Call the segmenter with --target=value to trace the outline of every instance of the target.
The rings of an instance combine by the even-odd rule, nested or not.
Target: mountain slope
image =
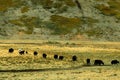
[[[5,1],[0,0],[0,26],[0,38],[23,39],[71,39],[76,40],[74,39],[81,40],[99,40],[116,41],[120,41],[120,15],[120,7],[119,9],[120,1],[118,0],[26,0],[3,0]]]

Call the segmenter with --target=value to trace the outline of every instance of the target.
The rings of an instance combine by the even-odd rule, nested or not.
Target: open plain
[[[120,42],[111,42],[83,41],[61,41],[53,40],[49,41],[37,40],[0,40],[0,80],[119,80],[120,78],[120,64],[112,65],[111,64],[111,60],[118,59],[116,60],[120,61]],[[99,59],[103,61],[104,63],[104,65],[98,66],[93,65],[95,59]],[[64,57],[64,59],[62,60],[57,59],[56,61],[54,58],[54,54],[61,55],[65,56]],[[22,55],[21,56],[18,52],[19,49],[22,49],[28,52]],[[89,58],[90,58],[91,62],[91,65],[87,66],[86,63],[86,59]],[[77,56],[77,61],[72,61],[72,56],[75,55]],[[43,52],[47,54],[47,58],[45,60],[42,56]],[[15,52],[11,53],[8,52],[9,48],[13,48]],[[34,50],[38,52],[38,55],[33,55]]]

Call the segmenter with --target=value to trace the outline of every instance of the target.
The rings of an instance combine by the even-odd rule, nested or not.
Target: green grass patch
[[[20,1],[16,0],[0,0],[0,11],[6,11],[8,9],[12,7],[17,7],[25,3],[23,2],[25,1],[18,0]]]
[[[18,19],[14,20],[10,20],[8,21],[12,24],[17,25],[21,27],[23,26],[27,27],[27,30],[25,31],[24,32],[28,34],[31,34],[33,32],[33,28],[38,25],[36,25],[37,19],[38,18],[34,17],[23,16]]]
[[[31,0],[32,4],[35,5],[42,5],[44,9],[50,9],[54,7],[54,8],[58,9],[58,11],[62,9],[62,7],[66,5],[67,6],[72,7],[76,5],[72,0],[61,0],[54,2],[51,0]]]
[[[21,8],[21,13],[24,13],[29,11],[29,7],[27,6],[25,6]]]
[[[72,31],[70,30],[73,30],[75,28],[81,27],[79,26],[82,25],[82,20],[79,18],[69,18],[57,15],[52,15],[50,20],[57,26],[54,26],[53,30],[54,29],[56,34],[62,34],[60,33],[66,34],[70,32]]]

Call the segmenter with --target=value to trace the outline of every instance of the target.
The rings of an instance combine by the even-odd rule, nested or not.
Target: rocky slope
[[[18,0],[0,0],[0,38],[3,39],[51,39],[60,39],[79,40],[93,40],[112,41],[120,41],[120,7],[119,9],[120,1],[118,0]]]

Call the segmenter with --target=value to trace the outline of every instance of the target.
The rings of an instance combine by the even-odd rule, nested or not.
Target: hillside
[[[60,39],[69,40],[90,40],[109,41],[120,41],[120,7],[119,9],[120,1],[118,0],[18,0],[0,0],[0,39],[49,39],[47,40],[52,39],[62,40]]]

